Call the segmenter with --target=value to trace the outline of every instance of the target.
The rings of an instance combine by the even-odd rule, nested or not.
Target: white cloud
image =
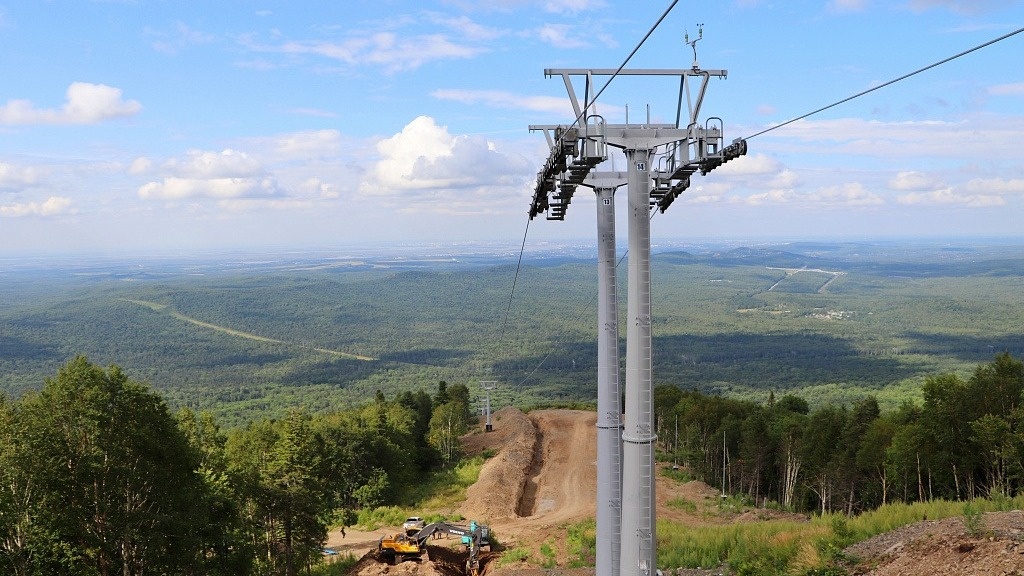
[[[751,205],[774,204],[787,204],[798,200],[797,194],[793,190],[781,189],[776,189],[765,192],[751,195],[746,198],[746,203]]]
[[[248,178],[260,176],[264,172],[260,163],[254,158],[243,152],[227,149],[219,153],[207,151],[195,150],[187,151],[185,159],[170,159],[163,164],[163,168],[170,173],[180,177],[198,179],[215,179]]]
[[[555,113],[564,116],[573,116],[572,106],[567,97],[529,96],[520,95],[509,92],[496,90],[477,90],[439,89],[432,92],[431,96],[437,99],[460,102],[466,104],[482,104],[497,108],[510,109],[520,109],[533,111]]]
[[[867,4],[867,0],[831,0],[828,5],[829,9],[835,12],[859,12],[864,10]]]
[[[337,154],[340,149],[342,138],[340,131],[330,129],[324,129],[291,133],[265,139],[261,143],[267,145],[274,156],[283,159],[319,158]]]
[[[781,165],[776,159],[764,154],[755,154],[742,156],[724,164],[714,170],[714,174],[739,175],[761,175],[777,173],[781,170]]]
[[[987,89],[987,91],[990,95],[999,96],[1024,96],[1024,82],[1017,82],[1019,83],[1004,84],[992,86]]]
[[[1017,150],[1021,133],[1024,129],[1024,117],[1017,115],[975,115],[954,122],[933,120],[917,121],[887,122],[850,118],[826,120],[801,120],[767,133],[760,138],[774,138],[771,148],[792,154],[798,153],[839,158],[849,161],[851,157],[891,160],[909,158],[952,158],[960,162],[965,158],[978,157],[996,160],[1020,161]]]
[[[570,49],[581,48],[589,46],[587,41],[578,35],[572,35],[577,30],[574,26],[566,24],[545,24],[536,30],[537,37],[542,41],[560,49]]]
[[[147,183],[138,188],[138,196],[144,199],[157,200],[178,200],[198,198],[226,199],[243,198],[264,198],[281,196],[282,192],[275,178],[267,175],[260,162],[248,154],[230,149],[219,152],[193,150],[187,151],[184,157],[167,159],[161,166],[161,170],[169,175],[162,180]],[[149,159],[137,159],[128,170],[150,168]]]
[[[72,208],[73,203],[70,198],[53,196],[41,203],[31,202],[6,205],[0,205],[0,217],[15,217],[38,216],[46,217],[75,212]]]
[[[324,181],[319,178],[311,177],[302,183],[303,190],[312,196],[324,199],[335,199],[340,197],[340,193],[333,184]]]
[[[266,198],[280,195],[282,193],[274,179],[269,177],[223,178],[198,179],[193,178],[167,177],[161,182],[151,182],[139,187],[138,194],[141,198],[153,200],[179,200],[197,198],[229,199],[246,198]]]
[[[146,29],[145,33],[154,38],[151,45],[156,51],[168,54],[175,54],[189,47],[209,43],[215,41],[215,36],[207,33],[200,32],[181,22],[177,22],[171,31],[167,32],[153,29]]]
[[[146,174],[152,169],[153,165],[152,160],[146,157],[138,157],[132,161],[127,170],[129,174],[136,175]]]
[[[8,189],[11,190],[16,190],[36,184],[38,180],[38,174],[36,169],[29,167],[24,167],[4,162],[0,162],[0,190]]]
[[[958,205],[966,207],[979,208],[1005,205],[1005,198],[998,195],[984,194],[958,194],[952,189],[946,188],[929,192],[915,192],[903,195],[897,197],[897,202],[904,205]]]
[[[459,37],[471,40],[491,40],[506,35],[503,31],[478,24],[466,16],[454,17],[448,17],[438,14],[427,15],[431,22],[445,26],[457,32]]]
[[[65,104],[59,109],[38,109],[31,101],[22,99],[10,100],[0,107],[0,124],[17,125],[44,124],[91,124],[110,119],[135,115],[143,108],[136,100],[122,100],[122,90],[107,85],[76,82],[67,87]]]
[[[597,9],[606,5],[602,0],[546,0],[544,4],[544,9],[549,12],[563,14],[567,13],[574,14],[587,10]]]
[[[432,118],[422,116],[413,120],[399,133],[378,143],[377,148],[380,157],[359,187],[360,193],[368,196],[401,198],[403,203],[412,201],[430,205],[428,209],[439,211],[486,209],[485,204],[498,202],[523,201],[518,192],[525,194],[529,183],[535,176],[536,166],[525,158],[499,151],[492,142],[480,137],[450,135],[445,127],[437,125]]]
[[[947,8],[953,12],[963,14],[979,14],[1004,5],[1006,4],[1005,0],[911,0],[910,5],[913,10],[920,11],[925,11],[934,8]]]
[[[313,207],[314,204],[308,200],[292,198],[234,198],[222,200],[218,203],[219,207],[227,211],[234,212],[243,212],[261,210],[286,210],[307,209]]]
[[[253,50],[298,55],[309,54],[343,62],[352,66],[375,65],[380,66],[388,73],[415,69],[431,61],[471,58],[483,52],[482,47],[454,41],[444,34],[400,35],[390,31],[381,31],[338,41],[289,41],[277,46],[265,46],[249,45]]]
[[[965,187],[967,191],[976,194],[1024,194],[1024,179],[1013,179],[987,178],[985,179],[973,179],[968,182]]]
[[[884,199],[878,195],[865,189],[861,183],[848,183],[840,185],[827,187],[808,194],[807,199],[814,202],[836,206],[871,206],[885,204]]]
[[[942,183],[921,172],[913,171],[903,171],[898,173],[888,182],[888,186],[893,190],[908,191],[918,191],[931,190],[942,186]]]
[[[767,185],[771,188],[796,188],[802,185],[802,181],[799,175],[795,171],[788,169],[783,169],[774,174],[771,178],[767,179]]]

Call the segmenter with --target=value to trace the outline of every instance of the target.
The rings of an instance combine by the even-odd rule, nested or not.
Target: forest
[[[459,457],[457,441],[469,419],[467,387],[439,382],[435,394],[407,391],[388,401],[381,392],[363,408],[315,415],[294,409],[281,419],[260,419],[225,432],[213,416],[184,408],[173,414],[158,392],[134,380],[116,365],[103,369],[80,355],[61,368],[41,389],[13,400],[0,396],[0,572],[17,575],[141,576],[145,574],[188,575],[305,575],[320,562],[328,528],[355,524],[358,512],[389,504],[406,504],[424,489],[424,476],[450,468]]]
[[[282,418],[294,407],[317,413],[359,406],[379,390],[390,397],[444,380],[468,386],[474,407],[480,398],[479,381],[498,381],[495,402],[522,406],[551,401],[592,401],[596,396],[596,264],[578,252],[524,258],[521,270],[509,255],[432,258],[267,258],[265,265],[237,260],[65,264],[61,267],[0,268],[0,388],[15,397],[33,389],[79,353],[104,366],[117,364],[161,393],[171,407],[213,412],[224,426],[234,427],[267,416]],[[848,404],[873,395],[883,410],[895,410],[906,400],[920,401],[925,376],[950,372],[966,378],[975,365],[1002,351],[1024,356],[1024,310],[1020,306],[1019,287],[1024,274],[1024,250],[1018,245],[972,245],[876,243],[802,243],[660,251],[654,255],[652,293],[654,382],[731,398],[765,402],[770,394],[798,393],[812,406]],[[620,265],[620,294],[625,294],[625,265]]]
[[[102,368],[80,355],[65,365],[38,390],[12,400],[0,395],[0,567],[17,576],[60,574],[88,576],[197,575],[271,575],[321,574],[322,549],[329,529],[356,524],[386,505],[412,505],[440,484],[453,484],[448,473],[459,460],[458,440],[472,419],[468,387],[439,381],[433,394],[405,391],[389,400],[381,391],[360,408],[314,414],[294,409],[281,419],[263,418],[225,430],[210,413],[183,408],[173,413],[159,393],[131,378],[118,365]],[[1024,489],[1024,362],[1002,352],[964,379],[952,373],[927,376],[920,404],[908,401],[895,411],[883,412],[872,396],[850,406],[828,405],[811,410],[806,400],[792,393],[760,403],[719,397],[662,384],[654,392],[660,459],[677,463],[682,472],[768,507],[815,514],[857,514],[890,503],[930,502],[934,500],[1010,499]]]
[[[811,411],[805,398],[788,394],[762,404],[707,395],[662,384],[654,391],[661,458],[678,463],[690,474],[721,488],[724,494],[740,494],[762,505],[771,502],[787,510],[854,514],[896,501],[907,503],[943,499],[956,501],[980,498],[1011,498],[1024,490],[1024,363],[1002,352],[989,363],[978,365],[966,380],[954,374],[929,375],[924,381],[921,403],[905,402],[897,410],[882,412],[876,399],[870,395],[850,406],[829,404]]]

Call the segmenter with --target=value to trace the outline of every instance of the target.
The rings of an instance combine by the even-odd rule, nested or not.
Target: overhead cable
[[[894,79],[818,109],[756,133],[746,138],[747,140],[803,119],[865,95],[946,63],[1011,37],[1024,31],[1024,27],[1014,31],[929,65]]]

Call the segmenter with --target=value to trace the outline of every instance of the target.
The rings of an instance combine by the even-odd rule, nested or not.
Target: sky
[[[356,245],[491,243],[513,247],[597,236],[593,193],[579,190],[564,222],[527,218],[537,174],[548,154],[545,137],[528,126],[572,123],[574,116],[561,78],[545,78],[545,68],[617,68],[639,46],[626,68],[686,69],[694,64],[693,38],[699,67],[726,70],[728,77],[711,79],[700,118],[720,117],[726,140],[750,136],[747,155],[699,177],[668,211],[652,219],[652,239],[729,239],[1024,238],[1024,32],[805,119],[761,132],[1024,27],[1024,2],[1007,0],[768,0],[678,1],[645,42],[640,42],[671,4],[671,0],[393,0],[172,2],[144,0],[0,1],[0,255],[160,253],[183,254],[223,250],[324,249]],[[611,80],[595,106],[610,123],[675,120],[679,79],[619,76]],[[626,238],[625,187],[616,194],[619,238]],[[625,169],[615,155],[599,169]]]

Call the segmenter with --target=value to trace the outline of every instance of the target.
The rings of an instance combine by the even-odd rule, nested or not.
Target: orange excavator
[[[392,536],[381,538],[378,543],[378,552],[392,563],[396,564],[409,559],[418,558],[424,553],[427,541],[436,534],[450,534],[459,536],[469,555],[466,565],[466,576],[479,576],[479,553],[482,548],[490,546],[489,535],[489,528],[472,521],[468,527],[445,522],[430,523],[415,533],[399,533]]]

